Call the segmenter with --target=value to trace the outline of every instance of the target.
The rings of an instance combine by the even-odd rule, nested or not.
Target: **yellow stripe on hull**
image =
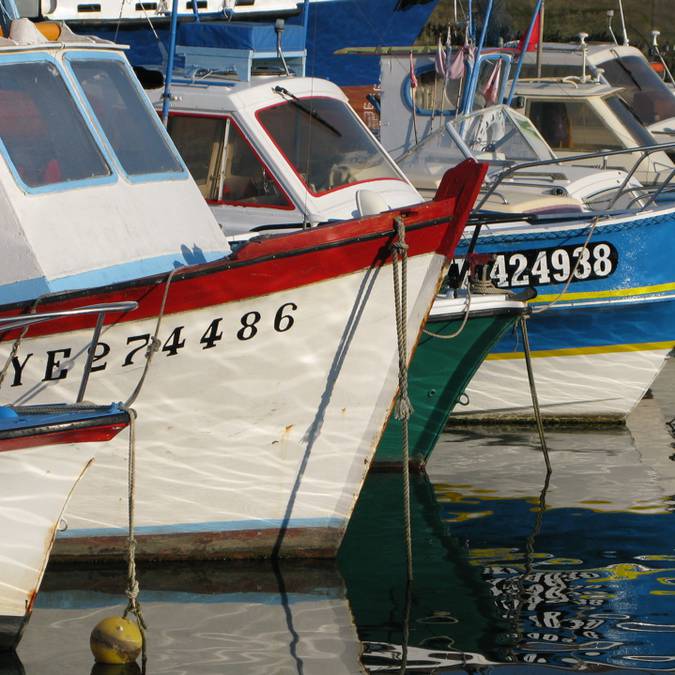
[[[532,358],[558,357],[562,357],[597,354],[605,354],[626,352],[645,351],[669,350],[675,347],[675,341],[664,341],[662,342],[651,342],[630,344],[610,345],[593,346],[576,348],[567,348],[546,350],[532,351]],[[520,359],[524,358],[523,352],[507,352],[507,353],[489,354],[486,360],[499,360]]]
[[[664,284],[630,288],[599,291],[565,293],[562,297],[557,294],[539,295],[534,299],[529,302],[536,304],[548,302],[558,299],[561,301],[570,300],[576,300],[619,297],[625,297],[672,291],[675,291],[675,283],[668,283]]]

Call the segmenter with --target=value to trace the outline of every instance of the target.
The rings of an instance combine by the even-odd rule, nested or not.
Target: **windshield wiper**
[[[283,97],[287,97],[289,102],[327,128],[337,136],[342,138],[342,135],[340,131],[330,123],[324,119],[315,111],[303,105],[300,99],[285,88],[279,85],[273,87],[273,91]]]

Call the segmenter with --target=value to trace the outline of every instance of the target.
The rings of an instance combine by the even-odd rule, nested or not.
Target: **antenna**
[[[675,80],[672,73],[668,67],[664,59],[661,54],[658,44],[658,37],[660,34],[660,30],[651,30],[652,42],[653,53],[654,52],[661,63],[667,76],[671,83],[671,84],[675,85]]]
[[[626,29],[625,18],[623,9],[622,0],[618,0],[619,11],[621,20],[623,39],[623,46],[629,46],[629,42],[627,33]]]
[[[608,9],[606,14],[608,18],[608,28],[609,32],[614,44],[618,45],[618,42],[612,28],[612,22],[614,14],[614,10]]]
[[[281,60],[286,76],[290,76],[290,72],[286,63],[282,48],[282,35],[285,28],[285,22],[283,18],[277,18],[275,22],[275,30],[277,37],[277,57]]]
[[[582,76],[581,80],[584,84],[587,80],[587,72],[586,74],[587,66],[587,47],[586,38],[588,38],[588,34],[584,32],[580,32],[578,36],[583,54],[582,69]]]

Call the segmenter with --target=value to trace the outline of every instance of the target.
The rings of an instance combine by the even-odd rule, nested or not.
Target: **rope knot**
[[[392,247],[398,254],[402,256],[408,252],[409,246],[405,241],[397,240],[392,245]]]
[[[411,417],[414,410],[407,393],[404,395],[400,395],[396,403],[394,413],[396,419],[401,420],[407,420]]]
[[[150,340],[150,341],[146,350],[146,354],[145,355],[148,359],[152,353],[153,354],[159,351],[161,347],[161,341],[158,337],[153,335]]]

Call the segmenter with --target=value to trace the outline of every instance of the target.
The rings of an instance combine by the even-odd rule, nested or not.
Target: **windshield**
[[[597,65],[604,70],[604,76],[610,84],[624,88],[622,95],[639,119],[644,125],[651,125],[657,122],[675,117],[675,96],[641,56],[616,57]]]
[[[501,106],[480,111],[453,121],[453,125],[476,158],[491,161],[535,161],[541,159],[547,160],[553,158],[552,153],[531,122],[526,118]]]
[[[0,137],[7,155],[20,179],[26,186],[34,188],[61,183],[110,176],[111,172],[63,80],[56,66],[49,62],[29,62],[2,65],[0,72]]]
[[[125,64],[118,60],[87,59],[71,61],[72,68],[99,123],[125,172],[132,176],[183,171],[182,166],[165,137],[165,133],[151,107],[141,98],[142,94],[132,82]]]
[[[634,138],[636,146],[649,145],[656,145],[658,142],[646,128],[642,125],[634,112],[620,96],[610,96],[605,99],[608,106]]]
[[[326,98],[308,98],[298,99],[294,98],[258,112],[256,117],[314,196],[363,181],[382,179],[400,179],[400,175],[373,138],[361,124],[346,104],[338,100]]]

